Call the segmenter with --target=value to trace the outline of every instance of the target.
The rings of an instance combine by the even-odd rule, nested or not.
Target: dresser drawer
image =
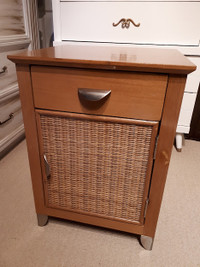
[[[15,66],[11,61],[7,59],[7,55],[9,54],[10,55],[16,54],[17,52],[21,52],[25,50],[26,49],[22,49],[14,50],[10,51],[9,49],[4,49],[8,51],[5,51],[0,53],[0,90],[2,90],[14,84],[15,83],[17,83],[17,78]]]
[[[23,124],[22,114],[21,109],[21,105],[20,101],[19,96],[12,98],[0,104],[0,145],[1,145],[3,141],[2,140],[6,138],[10,135],[19,127]],[[1,150],[1,146],[0,148]]]
[[[154,74],[118,72],[114,71],[88,70],[64,68],[44,67],[34,67],[33,65],[31,72],[35,107],[45,109],[65,111],[90,114],[96,114],[150,120],[160,120],[162,111],[168,75],[164,75]],[[81,98],[78,93],[79,89],[98,90],[102,90],[111,91],[110,95],[102,101],[88,101]]]
[[[7,59],[7,54],[13,54],[17,52],[17,51],[12,51],[7,52],[4,52],[0,53],[0,90],[4,89],[4,88],[17,81],[16,70],[15,71],[15,66],[12,62]]]
[[[65,1],[60,3],[60,20],[59,29],[61,37],[61,40],[105,42],[144,44],[187,45],[199,45],[199,32],[200,22],[199,18],[200,2],[114,2],[69,2]],[[135,27],[132,22],[123,24],[122,21],[114,28],[113,23],[117,24],[121,19],[131,19],[136,25],[140,23],[139,27]]]

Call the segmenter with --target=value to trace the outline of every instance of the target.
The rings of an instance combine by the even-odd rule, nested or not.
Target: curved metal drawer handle
[[[117,23],[116,23],[111,24],[115,27],[119,25],[121,22],[121,27],[123,28],[127,28],[127,30],[130,26],[130,22],[131,23],[136,27],[139,27],[140,25],[140,23],[136,24],[132,19],[128,18],[128,19],[123,18]]]
[[[6,72],[7,68],[7,66],[4,66],[0,72],[0,74],[2,74]]]
[[[111,91],[112,90],[105,90],[95,89],[79,88],[78,90],[78,94],[80,99],[94,102],[99,101],[104,99],[108,96],[110,95]]]
[[[0,121],[0,125],[2,125],[7,122],[14,117],[14,113],[10,113],[9,116],[10,117],[3,121]]]

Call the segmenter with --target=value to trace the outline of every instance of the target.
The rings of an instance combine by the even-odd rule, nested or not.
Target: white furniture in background
[[[0,0],[0,15],[1,19],[0,26],[0,158],[17,142],[24,136],[24,128],[21,110],[21,105],[19,97],[19,91],[16,73],[14,64],[7,59],[7,55],[16,53],[24,50],[25,49],[39,48],[39,39],[37,27],[36,4],[36,0],[17,0],[19,1],[11,0],[10,1],[4,0]]]
[[[200,37],[200,21],[199,17],[200,11],[200,1],[147,1],[143,2],[133,1],[86,1],[82,0],[78,1],[53,0],[54,40],[54,46],[67,43],[75,44],[102,45],[122,46],[122,57],[126,56],[123,52],[123,46],[158,46],[164,48],[175,48],[179,50],[197,65],[197,70],[189,76],[186,87],[179,119],[176,138],[177,144],[177,148],[180,152],[182,145],[183,133],[189,133],[190,123],[195,101],[200,79],[200,47],[199,43]],[[118,25],[113,27],[113,23]]]
[[[52,7],[52,2],[48,0],[44,0],[42,1],[38,1],[38,22],[40,38],[40,48],[45,48],[51,46],[52,46],[53,38],[53,26]]]

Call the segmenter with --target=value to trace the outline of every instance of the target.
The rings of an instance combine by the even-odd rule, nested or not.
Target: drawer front
[[[63,112],[39,111],[37,113],[37,119],[39,130],[41,159],[43,170],[44,185],[46,198],[46,206],[54,208],[68,210],[80,213],[112,219],[128,221],[132,223],[143,224],[144,218],[145,201],[147,197],[153,159],[153,150],[155,143],[155,139],[158,127],[158,122],[138,122],[134,120],[89,115],[75,114]]]
[[[166,88],[167,80],[167,75],[163,75],[135,73],[128,73],[116,71],[103,71],[60,68],[46,67],[39,67],[33,66],[31,71],[32,75],[32,82],[35,107],[38,108],[65,111],[81,113],[106,115],[124,117],[148,120],[160,120],[162,111]],[[104,90],[108,91],[111,90],[111,94],[103,101],[98,102],[83,101],[79,98],[78,91],[80,88],[94,90]]]
[[[200,2],[127,2],[60,2],[60,16],[61,40],[83,41],[107,42],[145,44],[158,44],[181,45],[199,45],[199,34],[200,22],[199,18]],[[140,23],[139,27],[134,26],[132,22],[128,23],[128,21],[125,23],[121,22],[118,26],[114,27],[112,23],[117,23],[122,19],[131,19],[136,24]]]
[[[23,124],[22,114],[21,109],[21,105],[20,101],[19,96],[8,100],[3,103],[0,104],[0,142],[14,131]]]

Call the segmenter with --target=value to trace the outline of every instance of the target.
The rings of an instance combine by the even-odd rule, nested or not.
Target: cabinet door
[[[112,117],[107,117],[59,112],[37,111],[37,119],[40,143],[40,147],[45,194],[46,206],[53,208],[73,211],[75,212],[108,218],[115,220],[127,221],[138,224],[143,224],[144,220],[144,216],[145,202],[147,198],[153,160],[153,155],[156,136],[158,126],[158,122],[142,121]]]

